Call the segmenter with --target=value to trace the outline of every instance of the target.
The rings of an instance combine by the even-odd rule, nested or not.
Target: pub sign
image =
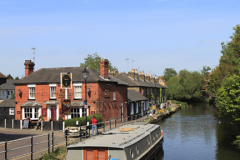
[[[61,85],[61,89],[71,89],[72,87],[72,73],[61,73],[60,76]]]
[[[71,113],[71,100],[69,99],[63,99],[62,102],[62,115],[70,115]]]

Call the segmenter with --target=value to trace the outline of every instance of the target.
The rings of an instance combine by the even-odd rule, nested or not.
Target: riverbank
[[[146,120],[146,122],[151,123],[155,123],[160,120],[164,118],[166,118],[170,115],[180,110],[182,105],[180,104],[172,104],[170,103],[165,109],[157,110],[156,110],[154,115],[153,113],[153,117],[148,117],[150,118]]]

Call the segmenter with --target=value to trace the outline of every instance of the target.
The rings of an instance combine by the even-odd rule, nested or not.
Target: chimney
[[[150,81],[153,83],[155,83],[155,80],[154,75],[151,75],[150,77]]]
[[[34,62],[31,62],[31,60],[25,60],[25,64],[24,62],[25,68],[25,76],[27,76],[31,74],[32,73],[33,73],[35,63],[34,65]]]
[[[143,71],[141,74],[141,71],[139,77],[142,81],[145,81],[145,76]]]
[[[135,78],[134,75],[134,70],[132,69],[133,70],[128,72],[128,76],[134,79]]]
[[[136,69],[134,74],[135,80],[139,80],[138,75],[137,69]]]
[[[155,75],[155,80],[158,85],[159,83],[159,77]]]
[[[110,76],[114,76],[114,72],[111,72],[109,69],[108,75]]]
[[[150,78],[149,74],[146,74],[145,76],[145,80],[149,81],[150,83]]]
[[[101,59],[100,62],[100,74],[103,78],[108,79],[108,65],[109,61],[108,60],[104,58],[105,59]]]

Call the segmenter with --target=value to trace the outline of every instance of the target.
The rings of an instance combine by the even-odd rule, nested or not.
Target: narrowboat
[[[83,141],[67,146],[67,151],[66,160],[74,160],[78,159],[85,160],[136,160],[134,159],[141,160],[145,160],[147,159],[152,160],[158,152],[162,149],[163,137],[163,133],[159,124],[151,124],[140,122],[136,123],[123,125],[117,128],[112,129],[102,133],[102,134],[88,138]]]

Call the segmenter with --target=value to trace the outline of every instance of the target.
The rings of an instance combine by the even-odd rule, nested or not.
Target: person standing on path
[[[94,131],[95,129],[95,136],[97,133],[97,120],[93,114],[93,117],[91,121],[92,121],[92,136]]]

